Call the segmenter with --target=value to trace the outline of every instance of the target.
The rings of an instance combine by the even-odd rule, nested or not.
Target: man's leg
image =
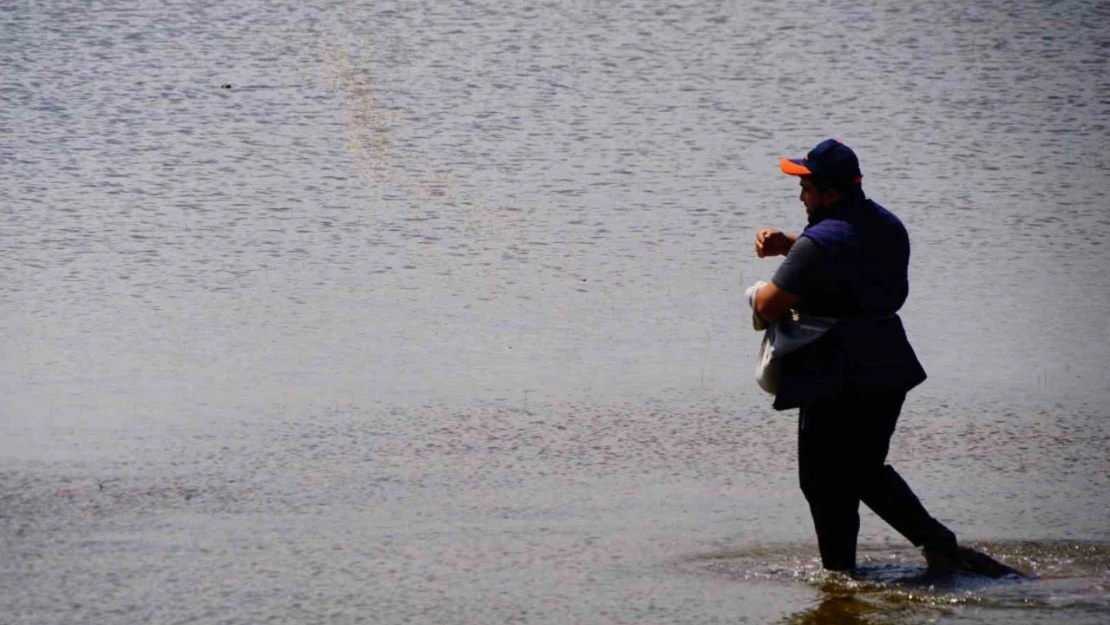
[[[872,396],[860,401],[858,414],[862,428],[859,434],[861,438],[871,437],[870,442],[861,448],[871,455],[864,460],[869,469],[864,472],[861,482],[860,498],[871,509],[915,545],[923,548],[930,575],[947,575],[960,570],[997,578],[1009,575],[1023,576],[1020,572],[970,548],[958,546],[955,534],[938,521],[929,515],[909,486],[893,468],[884,462],[905,395],[896,395]]]
[[[802,489],[811,509],[823,564],[826,569],[845,570],[854,568],[859,523],[858,504],[862,501],[915,545],[923,547],[930,574],[945,575],[961,570],[993,577],[1023,574],[985,554],[957,545],[956,537],[949,529],[929,515],[909,486],[893,468],[885,463],[890,441],[904,400],[904,394],[863,396],[846,394],[836,399],[813,404],[802,409],[799,418],[799,470]]]
[[[861,397],[855,411],[859,439],[867,441],[858,451],[863,455],[860,479],[860,498],[875,513],[916,546],[944,553],[954,552],[957,546],[956,537],[948,528],[930,516],[904,479],[885,461],[889,448],[889,442],[895,428],[905,396],[901,393]]]
[[[840,401],[830,400],[803,407],[799,412],[798,454],[800,485],[809,505],[815,528],[824,569],[847,570],[855,567],[856,544],[859,527],[858,505],[859,500],[855,471],[850,460],[850,451],[844,447],[850,443],[845,426],[846,415],[842,414]]]

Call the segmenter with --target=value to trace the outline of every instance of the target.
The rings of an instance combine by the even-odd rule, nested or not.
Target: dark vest
[[[810,238],[822,251],[821,281],[797,305],[800,313],[838,318],[838,324],[819,340],[783,358],[783,377],[773,406],[779,410],[793,408],[848,392],[871,393],[905,392],[924,381],[926,376],[908,341],[901,320],[896,314],[908,296],[908,266],[910,251],[908,235],[901,221],[883,207],[860,194],[843,202],[817,221],[807,226],[801,235]]]

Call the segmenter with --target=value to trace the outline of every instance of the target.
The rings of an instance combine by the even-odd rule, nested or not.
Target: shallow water
[[[1110,468],[1107,308],[1110,304],[1106,136],[1110,114],[1106,4],[1094,2],[942,3],[661,3],[313,2],[13,4],[0,7],[0,341],[0,612],[13,622],[670,622],[1099,622],[1107,620]],[[777,173],[777,157],[801,154],[824,136],[840,136],[860,152],[868,193],[904,218],[914,243],[910,299],[902,315],[931,379],[909,397],[891,457],[934,513],[968,540],[1040,576],[1035,582],[922,590],[899,582],[922,564],[878,519],[865,513],[861,538],[871,559],[859,581],[818,574],[807,510],[795,483],[793,414],[775,414],[751,377],[759,335],[748,329],[742,288],[772,273],[778,261],[754,259],[750,242],[760,226],[801,227],[796,182]]]
[[[685,568],[749,582],[804,583],[819,589],[823,597],[815,606],[783,617],[782,623],[821,623],[826,624],[956,622],[992,623],[1035,622],[1103,623],[1110,606],[1110,548],[1104,543],[1069,541],[1049,542],[1013,541],[996,543],[978,543],[974,547],[1014,566],[1024,577],[1008,576],[998,580],[962,572],[950,578],[926,577],[919,555],[914,551],[887,544],[863,546],[860,551],[860,567],[850,575],[823,571],[812,549],[791,545],[761,546],[744,551],[698,555],[684,563]]]

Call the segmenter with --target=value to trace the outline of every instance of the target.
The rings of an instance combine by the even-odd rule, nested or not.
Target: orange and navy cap
[[[835,139],[827,139],[816,146],[802,159],[781,159],[780,166],[783,172],[789,175],[802,176],[812,176],[828,180],[849,181],[858,184],[862,182],[862,175],[856,154],[846,145]]]

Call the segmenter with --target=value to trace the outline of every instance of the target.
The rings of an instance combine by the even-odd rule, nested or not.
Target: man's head
[[[802,159],[781,159],[780,166],[783,172],[790,175],[799,176],[801,189],[800,199],[805,204],[808,216],[812,220],[846,197],[861,192],[862,175],[856,155],[849,147],[834,139],[827,139],[816,146]]]

